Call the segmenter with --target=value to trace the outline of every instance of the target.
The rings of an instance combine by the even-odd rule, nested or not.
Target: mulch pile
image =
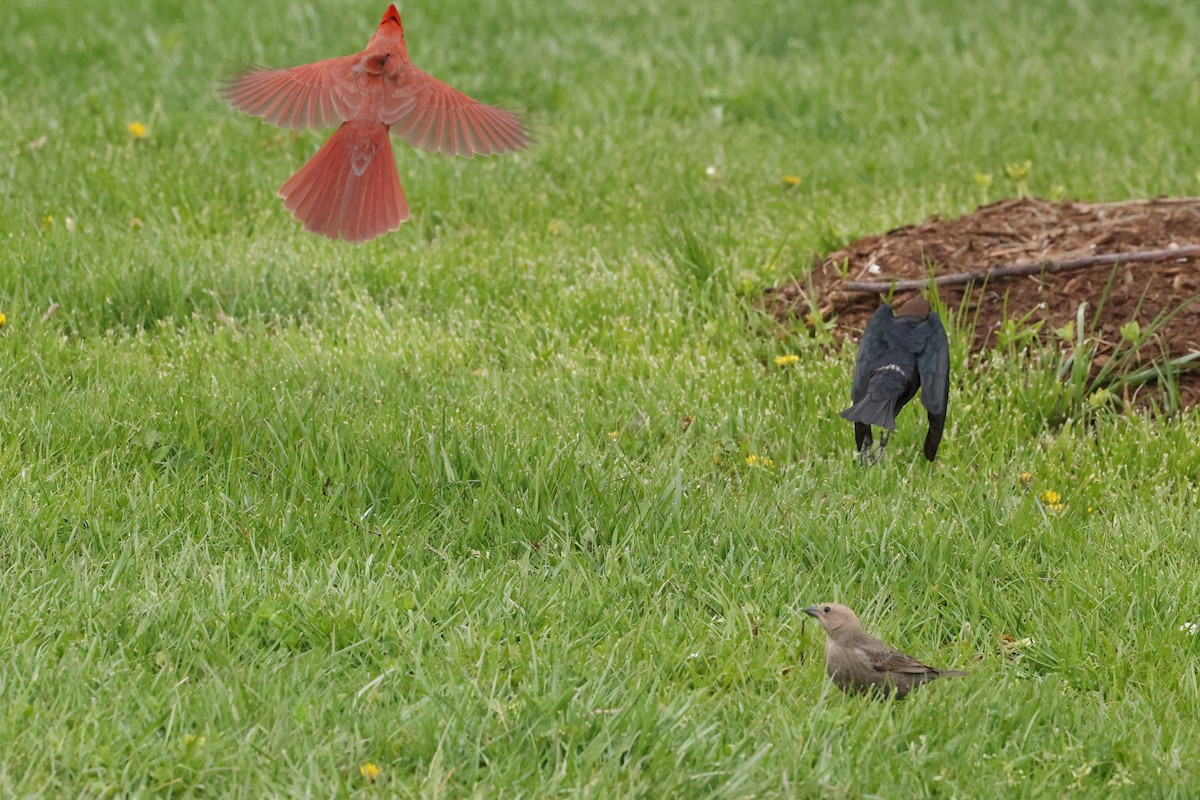
[[[1136,318],[1144,330],[1155,317],[1186,304],[1142,349],[1140,356],[1147,364],[1200,350],[1200,198],[1161,198],[1120,203],[1054,203],[1036,199],[1003,200],[956,219],[932,218],[919,225],[907,226],[858,240],[818,261],[809,277],[767,291],[763,305],[782,322],[807,319],[815,307],[844,336],[857,337],[894,282],[896,303],[918,291],[921,279],[937,278],[940,299],[972,330],[971,351],[976,352],[996,345],[996,334],[1005,319],[1022,321],[1025,329],[1042,322],[1039,334],[1043,341],[1053,341],[1055,331],[1076,318],[1080,303],[1087,303],[1085,319],[1089,327],[1098,307],[1100,312],[1095,331],[1103,360],[1121,340],[1120,326]],[[1183,376],[1185,404],[1200,402],[1200,371]]]

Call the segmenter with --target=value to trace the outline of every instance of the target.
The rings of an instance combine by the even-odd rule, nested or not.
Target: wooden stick
[[[1190,245],[1178,248],[1088,256],[1056,261],[1050,260],[1004,264],[972,272],[943,275],[938,277],[874,282],[848,281],[841,284],[844,290],[862,293],[917,290],[932,286],[962,285],[973,282],[998,278],[1069,271],[1101,265],[1156,262],[1200,256],[1200,245]]]
[[[1183,206],[1200,204],[1200,197],[1174,197],[1163,196],[1159,197],[1122,201],[1093,203],[1073,202],[1068,204],[1080,210],[1099,210],[1116,209],[1124,207],[1151,206]]]

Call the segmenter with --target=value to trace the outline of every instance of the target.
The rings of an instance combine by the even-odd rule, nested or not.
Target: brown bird
[[[961,677],[967,673],[958,671],[938,670],[892,648],[863,631],[854,612],[845,606],[833,603],[809,606],[802,611],[818,620],[826,632],[825,659],[827,674],[836,686],[846,692],[894,694],[897,699],[903,698],[912,690],[923,684],[941,677]]]

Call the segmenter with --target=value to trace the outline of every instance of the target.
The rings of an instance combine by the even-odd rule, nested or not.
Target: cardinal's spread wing
[[[871,373],[878,364],[880,357],[888,350],[888,333],[893,323],[892,309],[886,304],[882,304],[869,321],[859,345],[851,390],[851,401],[857,403],[866,395]]]
[[[344,56],[286,69],[254,69],[232,80],[224,89],[225,98],[238,110],[263,118],[266,122],[283,127],[328,127],[355,118],[361,100],[347,88],[355,85],[351,71],[359,56]]]
[[[460,92],[409,64],[396,83],[396,87],[381,100],[380,120],[391,126],[391,130],[411,145],[428,151],[460,156],[491,155],[524,148],[530,143],[527,130],[519,118],[510,112],[481,103]]]
[[[947,335],[938,314],[930,313],[927,322],[928,334],[924,349],[918,356],[917,365],[921,383],[921,401],[927,412],[929,428],[924,445],[924,454],[929,461],[934,461],[941,440],[947,415],[949,383],[949,347]]]

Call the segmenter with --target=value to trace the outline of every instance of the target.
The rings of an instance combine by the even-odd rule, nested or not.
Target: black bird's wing
[[[858,403],[866,396],[871,374],[881,357],[888,350],[888,333],[893,323],[893,314],[889,304],[881,304],[866,326],[858,348],[851,390],[851,403]],[[859,451],[872,443],[871,426],[857,421],[854,423],[856,446]]]
[[[851,400],[856,403],[866,396],[871,374],[881,357],[888,349],[888,332],[893,322],[892,310],[888,304],[882,304],[873,315],[865,329],[858,348],[851,390]]]
[[[949,347],[947,334],[938,314],[931,312],[926,320],[927,336],[925,346],[916,359],[921,386],[921,401],[927,412],[929,427],[924,446],[924,453],[929,462],[934,460],[941,440],[947,414],[949,386]]]

